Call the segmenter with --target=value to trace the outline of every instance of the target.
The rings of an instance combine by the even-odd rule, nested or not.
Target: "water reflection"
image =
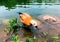
[[[18,13],[16,12],[25,12],[32,15],[32,16],[36,17],[41,14],[54,14],[54,15],[58,14],[59,17],[60,11],[60,2],[59,4],[60,0],[0,0],[0,18],[5,18],[18,17]],[[35,15],[34,16],[34,14],[35,14]]]
[[[56,4],[54,3],[59,4],[60,0],[0,0],[0,6],[4,6],[8,8],[8,9],[12,9],[10,8],[14,9],[16,6],[17,5],[21,5],[19,7],[24,7],[22,5],[42,5],[42,3],[49,4],[53,4],[51,3]],[[24,6],[25,9],[27,7],[25,6]]]

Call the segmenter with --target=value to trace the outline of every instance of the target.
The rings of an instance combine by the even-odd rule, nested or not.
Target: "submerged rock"
[[[60,18],[55,16],[51,16],[51,15],[43,15],[38,17],[37,19],[42,23],[40,26],[37,27],[41,28],[41,30],[40,30],[41,32],[47,32],[49,35],[59,35],[60,34]],[[42,26],[41,25],[42,25]],[[40,26],[41,26],[41,27]]]
[[[48,15],[46,15],[42,17],[46,22],[51,21],[52,22],[56,22],[57,21],[56,18]]]

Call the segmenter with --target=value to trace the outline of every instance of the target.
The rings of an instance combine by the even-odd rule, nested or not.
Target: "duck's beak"
[[[19,15],[22,14],[24,13],[18,12]]]

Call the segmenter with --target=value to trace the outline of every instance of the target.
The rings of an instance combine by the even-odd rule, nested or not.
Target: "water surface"
[[[59,4],[60,0],[49,0],[51,1],[47,0],[42,1],[44,0],[28,0],[30,1],[26,0],[20,0],[22,1],[18,0],[9,0],[11,1],[7,0],[1,0],[0,3],[0,18],[6,18],[17,17],[18,15],[17,11],[18,12],[24,12],[36,17],[41,14],[51,14],[55,15],[60,16],[60,2]]]

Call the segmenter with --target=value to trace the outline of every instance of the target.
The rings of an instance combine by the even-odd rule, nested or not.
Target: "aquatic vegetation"
[[[36,38],[34,37],[31,38],[27,37],[25,38],[25,42],[36,42]]]
[[[36,38],[36,36],[35,36],[31,38],[27,37],[25,38],[25,42],[41,42],[40,39]]]
[[[59,36],[52,36],[53,39],[59,39]]]
[[[17,34],[13,34],[12,36],[11,34],[11,42],[20,42],[19,38],[18,40],[18,35]]]
[[[10,22],[10,29],[14,31],[12,32],[16,32],[19,27],[19,24],[17,22],[17,18],[12,18],[14,19],[10,19],[9,24]]]
[[[30,40],[27,36],[25,42],[30,42]]]
[[[13,18],[11,19],[10,19],[9,23],[9,27],[4,30],[9,36],[9,37],[11,40],[11,42],[20,42],[18,38],[18,35],[16,33],[20,27],[20,26],[17,21],[17,18]]]
[[[14,32],[12,33],[15,33],[20,27],[20,26],[17,21],[17,18],[12,18],[11,20],[10,18],[9,25],[9,30]]]

